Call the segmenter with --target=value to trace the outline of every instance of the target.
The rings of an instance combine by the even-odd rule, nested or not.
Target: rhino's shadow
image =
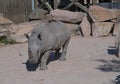
[[[28,71],[36,71],[36,70],[39,66],[40,61],[38,64],[32,64],[28,62],[28,61],[27,59],[26,63],[22,63],[26,65],[27,72]],[[54,61],[59,59],[61,55],[61,53],[60,53],[56,56],[55,57],[55,52],[52,52],[49,57],[46,64],[48,65],[50,62]]]
[[[36,69],[37,69],[39,65],[37,64],[33,64],[29,63],[28,59],[25,64],[24,62],[25,65],[26,63],[26,67],[27,71],[36,71]]]
[[[117,51],[116,52],[116,47],[114,46],[109,46],[109,49],[107,49],[108,54],[112,55],[116,55]]]
[[[52,52],[49,57],[47,63],[47,65],[52,61],[58,60],[60,58],[61,54],[60,52],[57,56],[55,56],[55,52]]]

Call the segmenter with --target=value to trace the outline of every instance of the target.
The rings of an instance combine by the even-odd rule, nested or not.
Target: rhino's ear
[[[25,39],[29,39],[29,35],[26,33],[24,33],[24,36],[27,38]]]
[[[42,40],[42,35],[40,34],[38,34],[37,38],[40,40]]]

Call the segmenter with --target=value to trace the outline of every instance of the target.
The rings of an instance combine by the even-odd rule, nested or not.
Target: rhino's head
[[[32,35],[29,37],[26,33],[26,37],[28,38],[28,57],[29,55],[28,61],[33,64],[34,64],[38,63],[39,57],[40,59],[41,51],[40,43],[41,39],[41,35],[39,33],[36,37],[36,35]]]

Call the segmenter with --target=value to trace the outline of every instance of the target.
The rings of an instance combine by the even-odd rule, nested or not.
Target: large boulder
[[[94,5],[90,7],[89,10],[89,14],[93,20],[94,22],[99,21],[104,21],[111,20],[117,18],[120,14],[120,10],[116,9],[109,9],[96,5]]]
[[[120,33],[119,30],[120,32],[120,17],[118,17],[116,21],[114,26],[113,35],[118,35],[116,34]]]
[[[0,13],[0,37],[5,36],[7,30],[7,26],[12,25],[10,24],[14,24],[12,21],[4,17],[3,14]]]
[[[46,13],[47,15],[47,11],[42,9],[36,8],[34,11],[33,10],[29,16],[29,19],[32,20],[37,20],[35,19],[39,20],[47,18]]]
[[[87,15],[87,13],[83,18],[82,22],[80,24],[81,29],[84,37],[85,35],[86,37],[90,36],[91,32],[91,26],[88,20]]]
[[[72,36],[76,36],[79,35],[80,37],[81,33],[80,30],[80,26],[76,24],[74,24],[66,23],[67,27],[71,30]]]
[[[36,26],[38,24],[40,24],[40,21],[30,21],[32,22],[28,22],[17,24],[19,25],[14,24],[9,26],[6,34],[7,39],[16,41],[17,42],[26,42],[27,40],[24,35],[25,33],[30,34],[31,34],[32,31],[35,25]]]
[[[92,30],[93,36],[97,37],[98,36],[108,36],[109,35],[114,23],[112,22],[96,22],[94,23],[93,24],[93,28],[92,26],[93,29]]]
[[[6,35],[7,30],[7,26],[5,25],[0,25],[0,37],[2,37]]]
[[[48,19],[55,20],[59,20],[65,22],[73,23],[77,23],[81,21],[82,21],[83,17],[84,17],[84,13],[80,12],[73,12],[65,10],[56,9],[56,10],[51,11],[49,15],[48,14]]]
[[[14,23],[10,20],[6,18],[1,14],[0,15],[0,25],[1,25],[13,24]]]

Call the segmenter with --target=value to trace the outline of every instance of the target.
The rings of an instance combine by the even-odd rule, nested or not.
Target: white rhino
[[[63,23],[58,21],[53,21],[55,22],[49,22],[45,24],[40,24],[36,26],[33,30],[31,36],[30,34],[30,38],[27,34],[28,40],[28,53],[29,57],[28,61],[31,63],[35,64],[39,62],[40,59],[40,69],[42,70],[46,70],[47,68],[46,63],[50,54],[53,50],[56,51],[55,54],[56,55],[58,54],[61,48],[62,48],[62,54],[60,58],[59,59],[60,61],[64,61],[66,59],[66,55],[67,49],[71,36],[71,30],[67,28],[66,24]]]

